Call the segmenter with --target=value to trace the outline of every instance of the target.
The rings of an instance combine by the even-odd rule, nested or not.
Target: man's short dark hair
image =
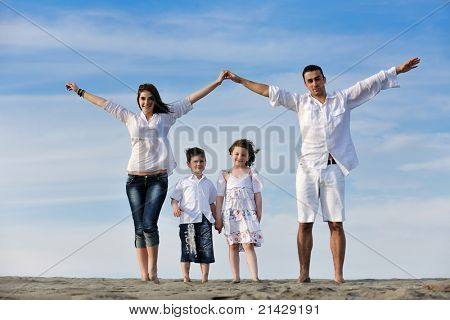
[[[306,72],[309,72],[319,70],[323,77],[325,77],[324,75],[321,67],[316,65],[310,65],[306,66],[303,70],[302,76],[305,81],[305,76],[304,76]]]
[[[186,149],[186,154],[187,162],[190,162],[192,157],[196,156],[200,156],[205,159],[206,159],[205,152],[203,149],[197,147],[193,147],[193,148]]]

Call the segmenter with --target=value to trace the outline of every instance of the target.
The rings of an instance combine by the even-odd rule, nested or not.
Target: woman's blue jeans
[[[157,224],[162,206],[166,197],[168,186],[168,177],[167,173],[157,173],[159,174],[139,175],[133,175],[129,174],[126,185],[126,189],[133,217],[135,230],[135,248],[143,248],[155,246],[159,244],[159,233]]]

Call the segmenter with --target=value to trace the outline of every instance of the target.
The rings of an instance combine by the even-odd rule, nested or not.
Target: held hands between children
[[[215,224],[215,228],[218,232],[220,234],[223,228],[223,223],[221,218],[217,219],[216,218]]]

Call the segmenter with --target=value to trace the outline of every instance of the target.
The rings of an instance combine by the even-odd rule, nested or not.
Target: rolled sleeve
[[[175,119],[179,118],[187,113],[193,109],[193,106],[188,98],[184,98],[186,99],[183,99],[173,103],[174,104],[169,105],[169,108],[172,113],[172,115]]]
[[[387,82],[386,80],[382,89],[395,88],[401,87],[400,86],[398,82],[398,77],[395,66],[391,68],[385,72],[387,77]]]
[[[135,114],[122,106],[108,99],[102,108],[109,113],[116,117],[116,118],[124,123],[127,123],[128,119]]]
[[[181,201],[183,193],[183,187],[181,181],[179,181],[176,185],[170,196],[170,198],[171,198],[179,202]]]
[[[276,86],[269,86],[269,103],[273,106],[271,107],[283,106],[293,111],[297,112],[298,110],[298,103],[297,105],[298,98],[298,94],[292,93]]]
[[[368,78],[358,82],[351,87],[342,91],[347,103],[347,106],[352,109],[368,101],[378,94],[382,90],[399,87],[397,80],[397,75],[394,67],[386,71],[382,71]]]

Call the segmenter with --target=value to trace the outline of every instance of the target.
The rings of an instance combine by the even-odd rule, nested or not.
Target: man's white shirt
[[[328,154],[333,156],[344,175],[348,175],[350,171],[358,165],[358,160],[350,131],[350,111],[372,98],[381,91],[389,88],[398,87],[396,70],[394,66],[387,71],[382,71],[368,78],[357,83],[348,89],[337,91],[327,95],[324,105],[308,93],[301,95],[296,93],[292,93],[274,86],[269,86],[269,102],[273,107],[283,106],[297,113],[300,126],[302,141],[300,163],[310,168],[323,169],[327,168]]]

